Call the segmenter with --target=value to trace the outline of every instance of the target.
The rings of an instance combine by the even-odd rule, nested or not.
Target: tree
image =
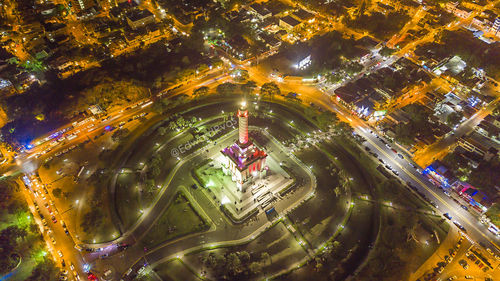
[[[363,65],[360,64],[356,62],[351,62],[353,63],[348,64],[344,69],[347,74],[352,75],[356,74],[363,70]]]
[[[279,89],[278,85],[273,82],[266,82],[268,83],[264,83],[261,88],[260,93],[264,98],[264,96],[268,96],[272,99],[274,95],[280,95],[281,93],[280,89]]]
[[[193,97],[195,98],[199,98],[203,96],[206,96],[209,92],[209,88],[205,86],[203,86],[194,90],[193,91]]]
[[[244,81],[248,79],[249,78],[249,74],[247,70],[241,69],[235,69],[231,75],[235,78],[234,79],[238,81]]]
[[[92,209],[83,215],[82,221],[80,225],[83,231],[90,234],[93,229],[97,229],[102,226],[103,222],[103,216],[102,211],[98,208],[92,208]]]
[[[237,85],[229,82],[225,82],[225,83],[218,85],[216,89],[216,92],[221,95],[226,96],[236,93]]]
[[[269,259],[271,263],[272,261],[270,256],[267,252],[263,252],[261,255],[261,260],[263,260],[265,262]]]
[[[257,83],[255,81],[251,80],[249,82],[248,80],[245,84],[241,84],[240,87],[240,89],[243,94],[251,94],[256,87],[257,87]]]
[[[320,113],[316,118],[318,125],[320,128],[325,129],[330,125],[336,124],[338,122],[338,118],[336,114],[336,113],[329,111],[324,111]]]
[[[201,73],[208,70],[209,68],[206,64],[202,64],[198,66],[197,71]]]
[[[40,281],[53,280],[57,280],[59,276],[59,269],[57,268],[55,262],[50,259],[45,257],[43,261],[37,264],[37,265],[33,270],[31,274],[32,275],[28,277],[27,281]]]
[[[447,116],[447,120],[446,121],[449,126],[453,128],[455,125],[459,124],[463,117],[463,116],[461,113],[457,112],[454,111]]]
[[[183,56],[181,60],[182,63],[186,66],[187,66],[191,63],[189,57],[187,56]]]
[[[260,263],[256,262],[252,262],[249,267],[251,273],[253,274],[257,274],[261,272],[262,267]]]
[[[122,128],[117,130],[116,130],[111,137],[113,141],[118,142],[122,141],[129,135],[130,131],[126,128]]]
[[[154,154],[152,158],[150,160],[148,173],[151,178],[154,178],[160,175],[162,170],[161,168],[163,162],[161,156],[158,154]]]
[[[397,83],[394,77],[390,76],[385,76],[383,81],[383,85],[385,88],[394,89],[396,87]]]
[[[62,189],[60,188],[54,188],[52,191],[53,196],[56,198],[61,198],[62,194]]]
[[[226,263],[226,268],[229,274],[230,273],[231,275],[235,275],[239,274],[242,270],[242,264],[240,259],[236,253],[231,253],[227,256]]]
[[[238,255],[240,259],[243,263],[246,263],[250,261],[250,254],[246,251],[242,251],[238,253]]]
[[[490,207],[486,213],[486,215],[491,221],[494,224],[498,227],[500,227],[500,203],[497,202]]]
[[[387,57],[393,54],[395,50],[387,47],[385,46],[379,51],[380,55]]]
[[[352,137],[353,129],[348,123],[342,121],[338,121],[336,125],[336,129],[344,136],[348,137]]]

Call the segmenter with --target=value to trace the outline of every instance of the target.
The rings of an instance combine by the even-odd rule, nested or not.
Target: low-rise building
[[[271,11],[269,11],[266,7],[259,3],[254,3],[250,5],[249,4],[248,10],[256,16],[261,20],[263,20],[269,17],[271,17]]]
[[[150,11],[146,10],[133,10],[126,14],[126,19],[129,26],[134,30],[135,30],[148,24],[153,23],[155,22],[155,18],[153,14]]]
[[[482,135],[474,131],[462,137],[458,140],[458,145],[467,151],[477,154],[487,161],[494,157],[498,157],[498,151],[500,150],[500,146],[497,142],[493,141]]]
[[[293,13],[292,14],[293,17],[302,22],[312,22],[315,16],[314,14],[307,11],[301,8]]]
[[[299,21],[289,15],[287,16],[280,18],[279,22],[279,26],[284,29],[290,32],[296,30],[297,27],[301,24]]]
[[[463,6],[457,2],[447,2],[445,6],[445,7],[449,12],[454,14],[456,16],[462,18],[468,18],[471,14],[473,10],[469,8]]]

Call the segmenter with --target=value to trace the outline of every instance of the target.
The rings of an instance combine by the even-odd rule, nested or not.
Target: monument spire
[[[243,101],[240,108],[237,113],[239,124],[239,144],[243,145],[247,144],[248,140],[248,112],[246,104],[246,101]]]

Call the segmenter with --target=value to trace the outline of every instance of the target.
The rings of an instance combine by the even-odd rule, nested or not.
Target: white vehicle
[[[489,228],[487,229],[491,232],[497,236],[499,236],[500,235],[500,231],[499,230],[494,224],[490,224]]]
[[[61,250],[60,251],[59,249],[58,254],[62,259],[63,255],[63,254]]]
[[[72,134],[66,137],[68,138],[65,138],[69,141],[76,138],[78,135],[76,134]]]

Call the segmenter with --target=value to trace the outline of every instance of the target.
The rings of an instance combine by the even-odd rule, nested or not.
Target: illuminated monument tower
[[[255,146],[248,137],[248,111],[246,107],[246,102],[243,102],[237,114],[239,123],[239,138],[237,142],[228,147],[224,148],[221,152],[224,156],[224,172],[231,175],[233,181],[237,182],[239,187],[241,188],[242,184],[251,180],[252,177],[260,174],[265,169],[265,162],[267,155],[264,151]]]

